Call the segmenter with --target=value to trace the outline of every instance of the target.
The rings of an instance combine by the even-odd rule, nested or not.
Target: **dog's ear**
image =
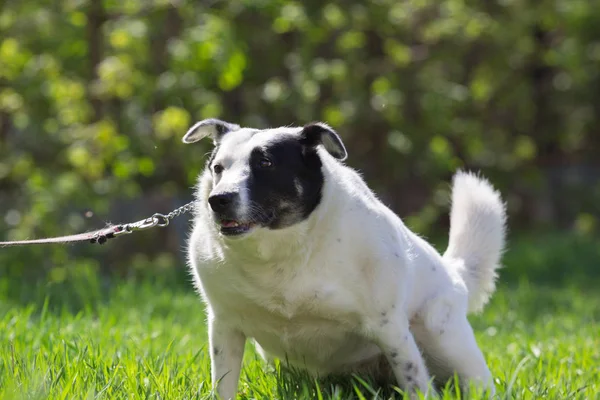
[[[315,147],[319,145],[323,145],[327,152],[337,159],[344,161],[347,157],[347,152],[341,139],[337,133],[330,127],[326,124],[321,122],[316,122],[305,125],[300,133],[300,140],[302,144],[311,147]]]
[[[212,137],[215,144],[219,142],[220,140],[226,133],[240,129],[239,125],[227,122],[217,119],[212,118],[200,121],[193,125],[182,138],[182,141],[187,144],[196,142],[208,136]]]

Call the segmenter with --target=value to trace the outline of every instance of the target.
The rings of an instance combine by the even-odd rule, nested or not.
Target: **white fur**
[[[380,202],[356,172],[319,149],[325,181],[321,203],[305,221],[281,230],[257,229],[245,237],[233,239],[220,235],[206,204],[213,183],[209,174],[201,175],[197,193],[199,204],[189,245],[189,259],[198,289],[207,305],[213,383],[222,399],[236,396],[245,339],[253,339],[266,359],[277,358],[321,376],[332,372],[361,371],[375,366],[385,356],[398,383],[411,393],[428,390],[431,371],[441,376],[453,372],[493,390],[491,375],[466,317],[468,311],[481,309],[492,292],[504,238],[504,207],[497,192],[484,180],[465,173],[458,173],[454,179],[452,216],[449,249],[443,257],[427,242],[409,230],[393,212]]]
[[[470,173],[458,173],[454,178],[452,197],[450,240],[444,258],[450,261],[458,261],[462,269],[461,274],[469,289],[469,311],[477,312],[483,309],[495,289],[496,271],[500,266],[500,261],[504,246],[506,217],[504,206],[500,199],[500,194],[494,190],[487,180]]]

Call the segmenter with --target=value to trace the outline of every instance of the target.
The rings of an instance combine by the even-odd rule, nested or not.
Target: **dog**
[[[208,322],[212,383],[215,394],[224,399],[235,399],[246,340],[253,339],[259,353],[268,361],[279,359],[319,377],[335,374],[372,372],[383,380],[397,385],[411,395],[433,393],[431,376],[450,377],[456,373],[461,382],[473,383],[494,394],[493,378],[468,322],[467,313],[481,311],[494,291],[505,240],[506,212],[500,195],[487,180],[475,174],[458,171],[453,178],[449,246],[443,255],[405,226],[401,219],[380,201],[357,172],[342,163],[348,155],[340,136],[325,123],[311,123],[301,127],[282,127],[271,129],[253,129],[213,118],[197,122],[181,139],[190,144],[210,136],[215,148],[198,180],[193,228],[188,245],[188,257],[195,284],[205,304]]]

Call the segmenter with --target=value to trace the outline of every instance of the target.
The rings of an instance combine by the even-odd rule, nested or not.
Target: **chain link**
[[[185,213],[191,212],[196,207],[196,201],[193,201],[172,211],[166,215],[158,213],[156,213],[150,217],[133,223],[130,223],[119,226],[119,230],[112,234],[113,237],[131,233],[138,230],[143,230],[155,227],[164,227],[168,226],[171,220]]]
[[[183,206],[176,209],[167,214],[166,217],[168,220],[172,220],[172,219],[181,215],[182,214],[190,212],[194,209],[196,205],[196,201],[191,201],[193,202],[188,203]]]

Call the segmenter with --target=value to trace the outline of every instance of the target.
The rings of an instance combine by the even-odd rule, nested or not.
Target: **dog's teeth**
[[[239,227],[239,223],[235,221],[227,220],[228,221],[224,221],[220,224],[224,227],[232,228],[233,227]]]

